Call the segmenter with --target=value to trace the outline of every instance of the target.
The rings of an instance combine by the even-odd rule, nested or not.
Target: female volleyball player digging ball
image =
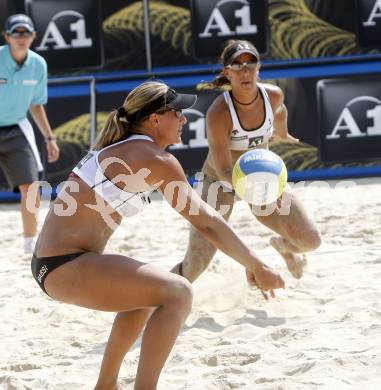
[[[232,40],[227,43],[221,55],[224,70],[210,83],[204,83],[200,88],[219,89],[224,87],[230,89],[217,97],[208,110],[206,117],[206,121],[209,152],[202,170],[204,176],[201,198],[206,201],[211,199],[216,210],[223,210],[223,215],[226,220],[230,217],[234,203],[234,193],[231,189],[233,167],[238,158],[244,153],[253,148],[268,148],[268,143],[271,137],[277,137],[294,142],[299,142],[287,132],[287,113],[282,90],[276,86],[259,82],[258,76],[260,65],[260,57],[256,48],[249,41]],[[279,235],[270,239],[271,245],[280,253],[292,275],[297,279],[301,278],[306,261],[304,253],[320,247],[320,235],[314,223],[308,216],[302,204],[295,194],[286,189],[285,194],[291,200],[290,211],[283,216],[278,207],[269,216],[258,215],[258,208],[252,208],[253,213],[260,222]],[[216,252],[216,247],[201,235],[199,231],[191,226],[188,248],[184,261],[177,266],[178,272],[193,282],[207,267]],[[220,180],[225,186],[219,186],[217,198],[208,196],[211,187],[215,188]],[[250,284],[255,284],[255,278],[251,271],[247,270],[246,275]]]
[[[132,345],[145,325],[141,346],[141,353],[135,381],[135,390],[155,390],[161,371],[181,327],[191,308],[192,294],[191,284],[183,277],[154,267],[125,256],[103,253],[106,243],[124,215],[131,215],[143,208],[149,192],[156,188],[163,193],[165,200],[217,247],[252,271],[260,288],[273,293],[274,288],[284,288],[284,282],[277,272],[264,264],[254,254],[239,238],[216,211],[201,200],[189,185],[183,170],[175,157],[164,150],[168,145],[180,142],[181,128],[187,122],[181,110],[192,106],[196,100],[196,95],[179,94],[162,83],[152,81],[142,84],[129,93],[122,107],[112,111],[92,150],[75,168],[49,211],[41,231],[32,261],[32,272],[38,284],[53,299],[92,309],[119,312],[116,316],[104,356],[96,388],[104,390],[116,388],[119,369],[125,354]]]

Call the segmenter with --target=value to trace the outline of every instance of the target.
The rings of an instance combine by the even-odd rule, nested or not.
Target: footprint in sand
[[[37,369],[41,369],[42,367],[41,365],[31,364],[13,364],[15,365],[3,366],[0,369],[2,371],[4,371],[23,372],[25,371]]]
[[[305,373],[315,366],[316,362],[307,362],[309,363],[304,363],[293,369],[285,372],[285,375],[290,376],[297,374]]]
[[[14,390],[32,390],[32,388],[27,385],[21,380],[17,378],[7,375],[5,376],[0,376],[0,387],[1,389]]]
[[[261,355],[255,353],[242,351],[238,353],[236,347],[230,347],[220,350],[210,354],[206,355],[202,360],[207,366],[213,367],[222,366],[227,367],[231,366],[232,362],[237,366],[245,366],[256,362],[261,359]],[[239,372],[241,370],[237,368]]]

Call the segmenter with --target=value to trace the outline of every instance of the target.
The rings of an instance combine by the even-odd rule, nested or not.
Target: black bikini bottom
[[[44,285],[45,280],[48,274],[60,266],[64,264],[73,260],[81,255],[86,252],[77,252],[79,253],[74,253],[57,256],[45,257],[36,257],[34,254],[31,261],[31,267],[32,273],[36,281],[42,290],[48,295],[50,295],[46,291]]]

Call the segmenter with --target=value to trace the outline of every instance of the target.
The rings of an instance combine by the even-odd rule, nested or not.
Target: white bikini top
[[[225,91],[223,94],[225,100],[228,105],[233,124],[230,137],[230,149],[241,151],[251,149],[263,143],[268,142],[272,135],[274,130],[273,127],[274,116],[269,98],[264,86],[257,84],[259,91],[262,95],[264,103],[265,118],[261,126],[255,129],[246,130],[242,127],[237,114],[229,91]]]
[[[134,215],[143,209],[150,201],[149,196],[153,191],[153,190],[145,192],[127,192],[117,186],[105,176],[99,162],[99,154],[105,150],[116,145],[134,140],[145,140],[153,142],[153,141],[150,137],[143,135],[132,135],[127,139],[108,146],[100,150],[94,150],[89,152],[78,164],[73,170],[72,172],[80,178],[99,195],[116,211],[122,216],[130,216]]]

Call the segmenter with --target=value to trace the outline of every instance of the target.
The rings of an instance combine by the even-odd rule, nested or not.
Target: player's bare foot
[[[305,254],[296,254],[285,249],[283,242],[284,239],[281,237],[272,237],[270,240],[270,244],[278,251],[285,261],[288,269],[294,278],[299,279],[303,276],[304,269],[307,264],[307,259]]]

